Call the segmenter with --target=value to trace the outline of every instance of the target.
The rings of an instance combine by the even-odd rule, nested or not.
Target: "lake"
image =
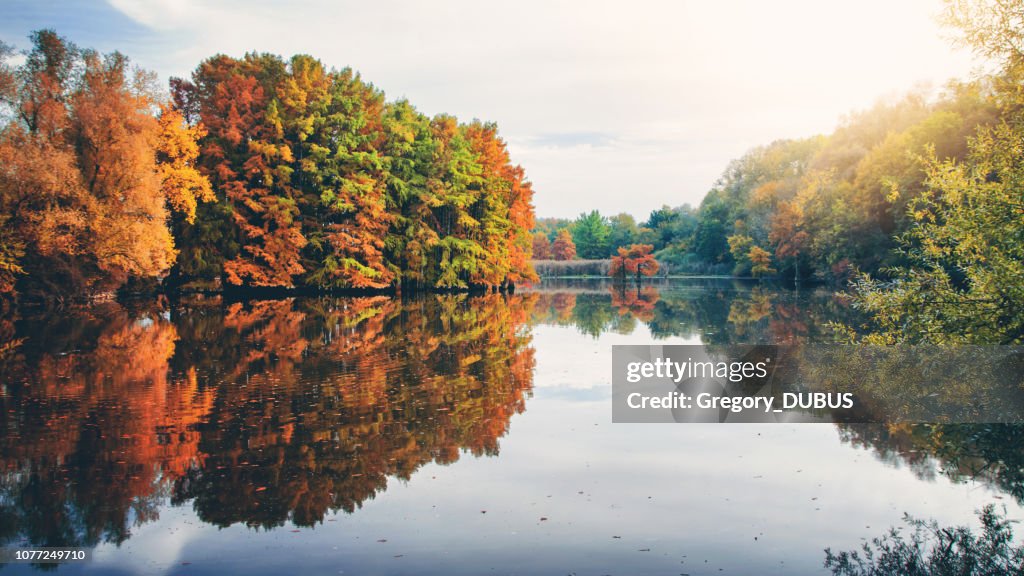
[[[611,422],[611,346],[617,344],[725,344],[829,341],[829,321],[854,322],[857,316],[841,296],[822,289],[799,290],[723,279],[657,280],[641,290],[619,290],[604,281],[549,281],[514,295],[302,298],[233,302],[214,295],[105,304],[78,311],[24,313],[0,321],[0,538],[6,547],[83,546],[93,550],[90,562],[59,566],[59,573],[174,574],[820,574],[826,548],[849,550],[899,524],[904,514],[975,526],[974,511],[992,502],[1014,519],[1022,519],[1024,452],[1018,426],[617,424]],[[38,567],[10,564],[5,573],[36,573]]]

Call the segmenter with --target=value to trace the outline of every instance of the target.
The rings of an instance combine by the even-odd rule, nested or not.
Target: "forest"
[[[513,164],[495,123],[461,123],[450,115],[425,116],[404,100],[388,102],[382,92],[350,69],[333,70],[309,55],[288,58],[254,52],[237,59],[219,54],[200,63],[189,79],[171,78],[168,91],[160,88],[154,75],[131,65],[126,56],[79,48],[50,29],[31,34],[32,48],[19,56],[6,44],[0,48],[0,293],[28,300],[109,298],[119,290],[147,290],[156,286],[394,290],[505,288],[534,277],[530,262],[533,220],[532,189],[522,168]]]

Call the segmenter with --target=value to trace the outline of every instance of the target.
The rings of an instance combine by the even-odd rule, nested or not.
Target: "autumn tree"
[[[393,283],[395,275],[384,258],[385,236],[395,216],[387,210],[386,171],[382,147],[384,136],[382,121],[384,95],[349,69],[326,75],[320,62],[304,56],[291,60],[290,75],[283,89],[284,107],[283,114],[295,128],[289,139],[296,149],[297,173],[307,199],[306,207],[308,224],[304,228],[310,241],[309,283],[326,288],[385,288]]]
[[[576,256],[576,247],[568,230],[563,228],[558,234],[555,240],[552,244],[552,254],[555,260],[565,261],[574,259]]]
[[[783,202],[778,208],[772,220],[768,239],[770,243],[774,245],[776,258],[782,261],[789,261],[793,263],[795,281],[800,282],[800,259],[810,240],[809,236],[802,228],[802,211],[799,206],[793,202]]]
[[[431,259],[436,273],[431,275],[430,282],[435,288],[448,289],[468,288],[470,275],[476,273],[480,262],[486,255],[484,248],[470,236],[477,234],[481,223],[471,215],[470,210],[478,201],[482,184],[481,174],[482,170],[470,145],[456,118],[449,115],[439,115],[430,121],[436,147],[431,170],[433,175],[429,193],[433,221],[438,237]]]
[[[653,246],[649,245],[635,244],[628,247],[620,247],[616,256],[612,257],[609,275],[624,282],[628,275],[633,275],[638,286],[642,276],[652,276],[657,273],[659,266],[652,254]]]
[[[213,202],[216,198],[208,179],[198,171],[196,165],[199,155],[198,141],[207,134],[203,124],[188,125],[180,112],[167,105],[163,105],[158,120],[160,128],[157,147],[158,166],[164,194],[170,206],[181,215],[184,220],[190,224],[195,222],[197,206],[199,202]]]
[[[551,242],[554,240],[560,230],[570,228],[572,224],[572,220],[561,218],[539,217],[535,219],[534,230],[545,234]]]
[[[387,165],[387,204],[394,219],[385,238],[385,252],[389,263],[401,287],[416,290],[428,289],[431,272],[429,259],[439,238],[431,205],[433,201],[432,188],[436,186],[436,176],[433,171],[433,160],[436,147],[429,118],[415,109],[407,100],[386,104],[383,112],[382,127],[384,134],[384,160]]]
[[[509,158],[502,167],[503,178],[509,184],[504,199],[507,204],[511,229],[509,233],[509,269],[505,278],[505,285],[514,285],[520,282],[531,282],[539,279],[530,262],[532,258],[532,238],[530,232],[536,222],[533,201],[534,193],[531,182],[527,180],[525,170],[521,165],[512,165]]]
[[[529,264],[532,242],[529,232],[533,225],[532,188],[521,167],[513,166],[495,125],[475,122],[465,126],[449,115],[426,118],[406,102],[385,103],[383,94],[351,70],[329,71],[310,56],[296,56],[287,63],[268,55],[247,55],[242,61],[216,56],[199,67],[191,84],[174,81],[184,97],[176,99],[181,110],[197,110],[200,118],[209,115],[210,134],[205,141],[211,174],[216,175],[239,246],[220,258],[228,282],[256,286],[289,286],[294,283],[321,288],[385,288],[394,287],[457,289],[500,286],[536,278]],[[220,234],[209,233],[201,241],[216,244]],[[239,96],[224,99],[223,93]]]
[[[0,175],[0,206],[5,230],[0,236],[0,290],[13,291],[16,279],[35,297],[88,297],[109,292],[136,278],[156,278],[165,275],[177,255],[168,225],[169,207],[189,213],[197,202],[209,199],[209,184],[195,171],[195,140],[202,128],[184,132],[173,114],[154,115],[161,100],[153,88],[152,74],[132,68],[125,56],[115,53],[104,56],[90,50],[82,50],[48,30],[32,33],[33,48],[25,54],[25,62],[13,70],[6,61],[12,51],[4,49],[5,60],[0,78],[4,104],[11,112],[0,136],[0,157],[5,168]]]
[[[735,263],[733,274],[737,276],[741,276],[750,272],[751,263],[749,256],[751,247],[755,246],[752,238],[748,235],[742,233],[738,233],[728,237],[727,240],[731,257]]]
[[[474,274],[470,278],[471,283],[486,286],[497,286],[512,282],[531,280],[537,278],[529,264],[534,240],[528,231],[533,228],[532,186],[525,178],[525,171],[519,166],[513,166],[505,143],[498,135],[496,124],[475,121],[463,128],[481,170],[481,193],[476,202],[470,209],[470,215],[478,224],[477,230],[471,235],[484,250],[486,254]]]
[[[1022,177],[1019,149],[1020,135],[1007,124],[977,137],[970,162],[965,163],[930,161],[928,182],[935,194],[920,197],[911,207],[919,225],[904,237],[912,264],[895,270],[895,279],[887,282],[865,275],[856,282],[857,304],[872,314],[877,324],[873,339],[885,342],[915,340],[1011,344],[1024,341],[1024,291],[1017,280],[1024,271],[1024,257],[1019,239],[1022,233],[1020,194],[1015,187]]]
[[[292,186],[291,176],[294,171],[292,150],[284,136],[278,105],[273,98],[276,83],[285,75],[285,63],[276,56],[249,54],[240,60],[219,55],[204,61],[193,74],[194,96],[199,116],[208,130],[202,149],[203,163],[218,194],[218,200],[231,209],[225,212],[232,227],[231,232],[237,239],[237,250],[219,255],[226,281],[233,285],[270,286],[292,286],[295,277],[305,271],[299,254],[307,242],[301,231],[298,215],[298,190]]]
[[[751,264],[751,273],[754,277],[758,277],[775,273],[775,269],[771,267],[771,254],[766,250],[757,246],[752,246],[749,251],[747,257]]]
[[[532,243],[532,254],[534,259],[543,260],[552,258],[552,246],[547,236],[543,232],[539,232],[534,233]]]
[[[117,53],[102,57],[87,51],[83,56],[84,70],[81,87],[71,97],[72,118],[69,127],[79,151],[78,164],[83,180],[85,197],[82,202],[91,238],[88,250],[96,268],[115,285],[120,285],[130,276],[155,276],[169,269],[175,257],[171,235],[166,223],[168,218],[167,205],[153,148],[158,145],[159,125],[147,110],[154,98],[144,91],[144,77],[129,78],[128,60]]]

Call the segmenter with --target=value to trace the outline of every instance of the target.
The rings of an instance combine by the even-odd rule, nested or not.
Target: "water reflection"
[[[697,340],[709,345],[751,343],[789,344],[798,342],[831,340],[832,336],[828,323],[832,321],[854,322],[855,313],[842,295],[822,289],[798,292],[735,280],[697,279],[681,284],[663,280],[652,280],[640,287],[596,281],[547,281],[538,289],[539,299],[534,315],[534,322],[576,327],[581,333],[595,337],[607,332],[630,335],[641,322],[655,338],[680,337]]]
[[[498,509],[484,516],[476,499],[460,514],[448,499],[450,518],[434,540],[465,546],[465,554],[544,548],[551,557],[518,555],[524,566],[550,568],[557,553],[666,574],[659,555],[637,553],[651,544],[626,541],[653,526],[671,542],[681,528],[675,502],[693,514],[688,544],[723,560],[757,555],[765,527],[734,541],[723,537],[758,522],[790,534],[812,566],[821,567],[821,549],[798,540],[820,533],[818,489],[836,475],[831,469],[805,481],[824,460],[846,466],[835,491],[849,478],[870,487],[866,502],[876,504],[885,485],[844,459],[831,427],[769,428],[674,426],[654,430],[608,427],[604,391],[573,386],[603,381],[609,344],[669,339],[714,345],[757,343],[793,344],[830,340],[829,321],[856,322],[845,300],[825,290],[794,291],[734,281],[698,280],[617,287],[605,282],[548,283],[516,296],[437,296],[403,301],[385,297],[292,299],[229,303],[215,297],[103,306],[80,312],[0,319],[0,544],[83,545],[124,542],[175,504],[209,525],[267,527],[317,525],[334,511],[355,512],[397,479],[410,479],[427,463],[450,464],[464,455],[494,456],[505,446],[500,462],[508,462],[508,507],[523,512],[525,520],[508,517],[474,548],[473,532],[498,519]],[[878,452],[888,464],[910,465],[921,480],[978,478],[1024,502],[1022,427],[842,426],[838,428],[844,442]],[[774,473],[780,524],[769,524],[759,507],[734,504]],[[514,416],[525,410],[536,380],[549,391],[547,409],[535,399],[524,419],[532,424],[505,438]],[[838,505],[827,525],[862,535]],[[434,517],[423,512],[408,530],[419,533]],[[626,551],[621,555],[606,546],[614,533]],[[451,499],[468,498],[460,475]],[[482,573],[490,564],[446,564]],[[393,512],[380,522],[402,523],[405,511]],[[527,538],[524,527],[555,531]],[[546,353],[548,368],[535,368],[535,357]],[[235,546],[255,550],[258,545],[235,540]],[[518,436],[527,445],[509,454]],[[802,486],[815,494],[792,493]]]
[[[92,545],[126,540],[132,527],[156,518],[167,495],[173,503],[191,502],[200,519],[221,526],[240,522],[251,526],[308,525],[321,521],[329,510],[352,511],[385,487],[389,477],[406,478],[426,462],[452,463],[464,450],[478,456],[495,454],[512,415],[523,410],[532,385],[533,353],[525,326],[535,297],[490,295],[469,302],[465,296],[445,296],[409,302],[378,298],[259,301],[226,305],[218,299],[196,299],[177,306],[127,310],[114,304],[52,321],[34,317],[19,324],[28,337],[0,361],[0,377],[4,383],[0,421],[0,523],[5,541],[20,540],[39,545]]]

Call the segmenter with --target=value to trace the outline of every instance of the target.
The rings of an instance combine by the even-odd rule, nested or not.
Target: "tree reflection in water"
[[[779,290],[763,285],[723,279],[686,280],[685,284],[651,283],[638,289],[635,285],[557,281],[547,282],[538,292],[539,300],[534,309],[534,322],[574,327],[583,334],[596,337],[606,332],[630,334],[642,323],[655,339],[678,337],[700,340],[709,345],[722,345],[756,343],[786,344],[811,341],[829,341],[833,337],[828,324],[831,320],[853,323],[853,311],[844,298],[833,292],[822,290],[802,292]]]
[[[1004,493],[1012,495],[1019,503],[1024,504],[1024,425],[1012,424],[914,424],[886,425],[872,424],[850,425],[839,425],[840,438],[845,442],[873,450],[880,460],[894,466],[906,465],[919,479],[931,481],[943,475],[955,482],[978,481]]]
[[[264,301],[225,304],[218,298],[197,298],[178,305],[128,309],[114,304],[54,319],[33,318],[17,323],[21,345],[7,349],[0,358],[0,379],[4,383],[0,421],[0,539],[42,545],[93,545],[127,540],[132,527],[157,518],[160,504],[192,502],[200,519],[222,526],[240,522],[252,526],[311,525],[333,510],[351,511],[386,487],[388,477],[407,478],[425,462],[452,463],[465,450],[477,456],[495,454],[512,415],[522,411],[532,387],[533,353],[526,324],[536,297],[494,295],[475,298],[470,306],[466,296],[440,296],[406,302],[383,297]]]

